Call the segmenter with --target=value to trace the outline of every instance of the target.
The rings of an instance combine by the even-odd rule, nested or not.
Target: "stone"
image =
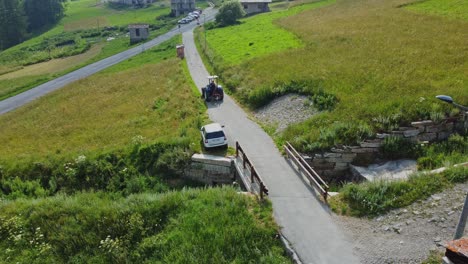
[[[432,120],[425,120],[421,121],[411,122],[411,125],[415,127],[419,127],[423,126],[423,127],[425,126],[432,125],[434,124]]]
[[[392,135],[388,134],[389,133],[377,133],[376,136],[376,138],[381,139],[383,139]]]
[[[440,237],[436,237],[435,239],[434,237],[434,242],[441,242],[441,238]]]
[[[323,157],[326,158],[337,158],[341,157],[342,154],[340,153],[324,153]]]
[[[384,218],[383,216],[380,216],[375,219],[378,223],[379,222],[385,219]]]
[[[352,152],[355,153],[373,153],[378,152],[379,149],[377,148],[359,148],[355,149],[352,149]]]
[[[443,130],[443,127],[439,125],[434,125],[432,126],[427,126],[425,132],[430,133],[435,133],[439,132]]]
[[[403,131],[403,133],[404,137],[408,138],[409,137],[414,137],[418,135],[419,133],[420,135],[420,131],[417,129],[413,129],[411,130],[407,130]]]
[[[382,143],[382,141],[380,140],[375,140],[371,141],[364,141],[360,143],[360,146],[363,148],[377,148],[381,147]]]
[[[440,140],[444,140],[449,138],[451,134],[450,132],[439,132],[437,136],[437,139]]]
[[[421,213],[421,212],[416,210],[412,212],[414,213],[412,214],[416,215],[420,215]]]
[[[451,215],[455,213],[454,211],[449,211],[447,214],[450,216]]]
[[[437,139],[437,133],[422,133],[418,135],[417,138],[420,141],[426,141],[431,142]]]
[[[441,197],[436,195],[432,195],[431,198],[435,201],[440,201],[441,199]]]

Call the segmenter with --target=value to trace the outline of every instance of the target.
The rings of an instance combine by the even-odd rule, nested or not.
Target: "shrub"
[[[381,147],[381,151],[385,159],[390,159],[413,158],[417,158],[422,152],[421,146],[412,142],[409,140],[402,137],[394,136],[390,136],[385,138]]]
[[[223,26],[231,25],[235,24],[237,20],[245,15],[245,12],[239,1],[235,0],[231,0],[231,1],[224,2],[220,8],[218,13],[216,16],[216,22]]]

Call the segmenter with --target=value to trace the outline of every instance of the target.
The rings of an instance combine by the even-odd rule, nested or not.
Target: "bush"
[[[232,25],[236,23],[238,19],[244,16],[245,12],[239,1],[235,0],[231,0],[231,1],[224,2],[220,8],[218,13],[216,16],[216,22],[222,26]]]
[[[421,155],[422,151],[421,146],[410,141],[402,137],[390,136],[385,138],[381,147],[381,151],[385,159],[391,159],[414,158],[416,158]]]

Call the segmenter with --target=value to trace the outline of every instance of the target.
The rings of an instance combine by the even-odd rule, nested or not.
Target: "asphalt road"
[[[161,43],[170,39],[178,34],[185,32],[191,32],[197,25],[195,21],[193,21],[189,24],[181,25],[181,28],[176,27],[170,31],[164,34],[159,36],[152,40],[102,60],[86,66],[38,86],[15,96],[6,99],[0,102],[0,114],[6,113],[24,105],[46,94],[61,88],[77,80],[85,78],[109,67],[139,54],[145,50],[153,47]],[[211,8],[206,8],[200,19],[201,25],[206,21],[210,21],[214,19],[216,12],[217,11]]]
[[[234,146],[236,141],[240,143],[249,158],[264,181],[269,190],[269,197],[273,204],[274,218],[281,228],[284,235],[298,254],[303,263],[326,264],[350,264],[359,263],[358,258],[353,254],[352,244],[333,221],[329,208],[321,203],[317,198],[318,194],[306,183],[304,179],[293,170],[287,160],[283,158],[270,137],[254,122],[247,115],[229,96],[225,95],[224,102],[208,104],[208,112],[210,119],[224,125],[230,146]],[[188,31],[183,34],[183,42],[185,46],[186,59],[192,78],[199,89],[207,84],[207,78],[209,74],[203,64],[194,44],[193,31]]]

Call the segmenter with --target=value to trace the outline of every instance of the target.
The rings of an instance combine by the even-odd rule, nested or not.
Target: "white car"
[[[223,129],[224,126],[222,126],[218,123],[214,123],[203,126],[200,131],[201,131],[202,140],[204,148],[210,148],[224,146],[222,147],[227,147],[228,141]]]

